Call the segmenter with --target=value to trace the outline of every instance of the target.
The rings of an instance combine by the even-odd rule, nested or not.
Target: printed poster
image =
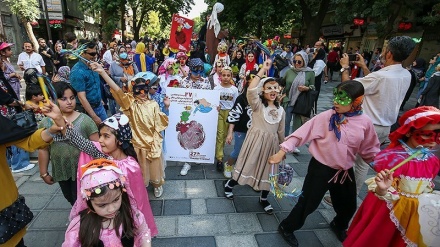
[[[184,51],[189,51],[190,49],[190,45],[193,29],[194,24],[193,20],[182,17],[176,14],[173,14],[172,20],[170,37],[169,44],[170,48],[172,48]]]
[[[165,132],[166,150],[166,160],[175,161],[205,163],[214,163],[215,157],[215,149],[217,128],[218,114],[217,106],[219,106],[220,92],[215,90],[188,89],[182,88],[175,88],[167,87],[167,95],[170,99],[169,116],[169,125]]]

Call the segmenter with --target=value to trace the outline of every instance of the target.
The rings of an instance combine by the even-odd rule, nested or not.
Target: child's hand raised
[[[40,107],[42,111],[43,114],[55,120],[58,119],[63,119],[64,122],[64,119],[62,115],[60,110],[57,105],[50,101],[45,101],[42,107]]]
[[[392,172],[391,172],[387,169],[385,169],[376,174],[375,181],[377,185],[376,191],[376,195],[377,194],[382,196],[385,195],[387,191],[391,186],[393,181],[393,177]]]
[[[89,62],[89,67],[94,71],[100,74],[105,73],[105,71],[101,64],[100,64],[97,62],[91,62],[90,64]]]
[[[271,59],[267,59],[263,64],[263,67],[261,67],[267,71],[270,70],[270,69],[272,65],[272,61]]]

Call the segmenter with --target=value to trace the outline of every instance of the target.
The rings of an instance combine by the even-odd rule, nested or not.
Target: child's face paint
[[[352,103],[352,99],[351,98],[347,93],[347,92],[343,90],[339,90],[336,88],[335,87],[333,91],[334,97],[333,101],[342,106],[347,106],[351,104]]]
[[[415,148],[420,145],[421,145],[427,148],[432,148],[439,144],[440,144],[440,124],[427,124],[427,125],[420,129],[415,130],[411,133],[407,143],[411,148]]]

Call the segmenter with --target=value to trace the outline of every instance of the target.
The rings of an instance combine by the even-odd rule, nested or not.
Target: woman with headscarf
[[[70,83],[69,77],[70,75],[70,68],[67,66],[61,66],[57,71],[57,72],[52,79],[53,84],[54,83],[63,81],[64,82]]]
[[[133,61],[135,62],[139,72],[145,72],[149,71],[152,72],[153,70],[153,64],[155,63],[156,59],[151,54],[147,55],[146,52],[147,50],[145,44],[146,43],[140,42],[136,45],[135,54],[133,57]]]
[[[240,90],[241,91],[244,87],[245,86],[244,83],[246,83],[246,77],[250,71],[255,70],[259,71],[259,67],[256,60],[255,55],[253,52],[249,51],[246,55],[246,59],[245,61],[240,68],[239,75],[240,81],[238,87]]]
[[[305,52],[301,51],[294,55],[292,61],[294,66],[286,72],[284,77],[286,84],[282,92],[282,96],[281,101],[286,113],[285,124],[285,136],[291,135],[290,129],[292,118],[293,120],[293,130],[298,129],[302,124],[302,119],[300,115],[296,115],[292,113],[293,108],[296,102],[299,95],[302,91],[306,91],[314,88],[315,80],[315,76],[312,69],[307,67],[308,61],[308,56]],[[299,150],[295,150],[295,152],[299,152]]]
[[[315,115],[317,112],[317,103],[319,96],[321,85],[321,83],[323,72],[326,73],[326,64],[324,61],[326,54],[325,50],[322,47],[321,49],[317,49],[314,54],[312,59],[308,65],[309,68],[312,68],[315,74],[315,81],[314,83],[315,89],[318,93],[315,100],[315,107],[314,105],[315,111]],[[328,75],[324,75],[327,77],[328,79]]]
[[[229,35],[227,30],[221,31],[221,27],[217,15],[223,11],[224,9],[224,5],[218,2],[214,4],[212,12],[210,18],[208,22],[208,26],[206,34],[206,46],[208,49],[208,53],[210,57],[210,58],[214,58],[217,53],[217,48],[220,41],[220,40],[225,38]]]

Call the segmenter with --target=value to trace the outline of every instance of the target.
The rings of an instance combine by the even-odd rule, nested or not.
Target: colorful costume
[[[180,64],[173,58],[167,58],[162,64],[159,68],[158,71],[158,77],[160,80],[160,87],[157,93],[166,94],[166,88],[169,87],[179,87],[181,81],[181,77],[178,75],[179,71]]]

